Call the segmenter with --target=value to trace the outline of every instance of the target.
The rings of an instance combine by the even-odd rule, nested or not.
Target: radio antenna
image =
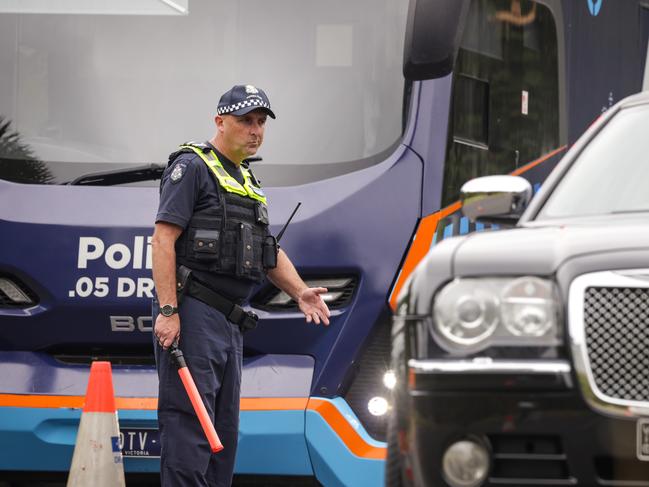
[[[298,202],[297,206],[295,208],[285,224],[279,233],[277,237],[277,242],[279,242],[288,226],[294,216],[299,208],[302,202]]]

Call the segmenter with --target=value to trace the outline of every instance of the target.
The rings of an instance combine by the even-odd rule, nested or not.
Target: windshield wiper
[[[100,186],[108,186],[143,181],[160,179],[166,166],[159,164],[151,164],[131,168],[92,173],[81,176],[73,180],[62,184],[75,185]]]

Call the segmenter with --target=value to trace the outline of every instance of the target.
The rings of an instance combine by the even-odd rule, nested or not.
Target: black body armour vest
[[[217,184],[220,198],[219,206],[195,212],[184,231],[177,240],[175,246],[177,265],[184,265],[193,270],[216,273],[258,282],[264,279],[265,273],[262,258],[263,241],[269,234],[267,212],[264,204],[251,198],[229,192],[222,188],[216,176],[212,174]]]

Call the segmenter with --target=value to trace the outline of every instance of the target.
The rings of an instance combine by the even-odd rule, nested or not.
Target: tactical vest
[[[261,281],[265,275],[262,257],[263,240],[269,235],[266,198],[257,181],[247,168],[240,167],[245,181],[243,185],[227,173],[213,149],[205,144],[190,143],[182,146],[179,152],[172,154],[173,159],[180,152],[194,152],[203,160],[218,183],[220,202],[218,206],[194,212],[186,228],[175,243],[177,265],[186,265],[191,269],[244,278],[257,282]]]

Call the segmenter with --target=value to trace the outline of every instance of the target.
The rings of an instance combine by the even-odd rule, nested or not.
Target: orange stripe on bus
[[[305,398],[241,398],[240,406],[242,411],[252,411],[275,410],[304,410],[307,408],[308,398],[304,397]]]
[[[457,202],[437,212],[422,218],[417,229],[411,245],[397,281],[394,287],[390,300],[390,306],[394,312],[396,309],[397,297],[407,279],[430,249],[437,226],[440,220],[460,209],[460,203]]]
[[[66,396],[42,395],[2,394],[0,397],[0,406],[4,407],[49,408],[82,408],[85,401],[85,396]]]
[[[564,145],[537,159],[513,171],[510,175],[519,175],[524,173],[536,166],[542,163],[563,151],[567,148],[567,145]]]
[[[158,402],[157,398],[116,397],[115,401],[117,410],[157,410]]]
[[[395,284],[390,297],[389,303],[392,310],[396,311],[397,298],[404,284],[415,268],[424,257],[430,249],[435,232],[439,221],[460,209],[460,202],[456,202],[439,211],[422,218],[416,231],[415,236],[406,257],[399,276]],[[515,175],[519,175],[526,172],[561,152],[565,150],[568,146],[564,145],[541,157],[517,169],[510,174]]]
[[[8,394],[0,394],[0,407],[50,408],[76,408],[80,409],[84,407],[85,400],[85,396],[38,395]],[[117,410],[157,410],[157,398],[145,398],[115,397],[115,404]]]
[[[315,411],[325,420],[341,439],[352,453],[359,457],[371,459],[385,460],[386,456],[386,447],[378,447],[368,444],[356,431],[333,404],[324,400],[310,398],[308,405],[308,409]]]
[[[51,408],[84,408],[85,396],[38,395],[8,394],[0,394],[0,407]],[[305,398],[241,398],[241,411],[282,410],[305,410],[309,399]],[[157,410],[158,398],[128,397],[115,397],[116,410]]]

